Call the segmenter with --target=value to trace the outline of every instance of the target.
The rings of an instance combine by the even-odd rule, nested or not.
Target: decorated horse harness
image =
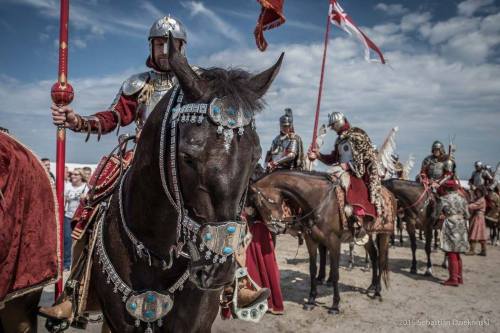
[[[250,125],[254,128],[255,124],[252,112],[235,109],[228,104],[225,98],[215,98],[209,103],[195,103],[182,105],[183,93],[178,85],[173,90],[162,120],[159,162],[162,186],[168,199],[177,212],[177,231],[176,244],[170,248],[168,258],[161,258],[145,246],[132,232],[128,227],[124,213],[122,199],[123,183],[128,173],[128,169],[120,181],[118,196],[121,226],[132,243],[139,258],[147,258],[151,267],[152,256],[161,261],[161,269],[166,270],[172,267],[174,259],[183,256],[192,262],[203,261],[213,264],[225,262],[239,250],[246,233],[245,223],[240,220],[211,223],[202,225],[190,218],[187,210],[184,206],[182,195],[179,188],[179,179],[177,171],[177,139],[178,125],[182,123],[201,124],[205,118],[217,125],[217,133],[224,136],[224,148],[229,151],[234,134],[234,130],[238,130],[238,135],[243,135],[245,126]],[[151,325],[155,321],[158,327],[162,326],[164,318],[174,306],[174,293],[178,290],[182,290],[185,283],[190,277],[189,267],[166,292],[151,290],[141,292],[134,290],[123,281],[116,271],[105,249],[103,230],[103,225],[106,214],[106,209],[98,221],[96,239],[98,260],[102,265],[102,272],[107,275],[107,283],[113,283],[114,287],[113,291],[120,294],[128,312],[135,320],[135,326],[140,328],[141,322],[147,323],[146,333],[153,332]],[[170,154],[170,179],[172,190],[167,184],[165,165],[165,153],[167,149]],[[170,128],[170,146],[166,147],[165,137],[168,125]],[[246,199],[246,191],[239,205],[241,210]],[[175,99],[177,104],[172,107]],[[183,251],[187,245],[188,251]]]

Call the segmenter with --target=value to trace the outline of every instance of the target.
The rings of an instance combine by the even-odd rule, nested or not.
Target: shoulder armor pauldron
[[[122,86],[122,93],[126,96],[134,95],[135,94],[139,92],[145,85],[149,79],[149,73],[147,72],[142,72],[144,73],[135,74],[130,77],[126,80],[124,82]]]

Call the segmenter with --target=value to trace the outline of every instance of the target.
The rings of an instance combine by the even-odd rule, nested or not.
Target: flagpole
[[[60,25],[59,56],[58,81],[51,87],[51,97],[53,102],[60,107],[70,104],[73,99],[74,95],[72,86],[67,82],[68,70],[68,34],[69,12],[69,0],[60,0]],[[55,299],[57,300],[63,290],[63,277],[64,233],[64,186],[65,164],[65,153],[66,133],[64,125],[57,126],[56,147],[56,193],[58,204],[59,229],[58,246],[58,253],[59,265],[58,269],[59,273],[59,279],[56,283],[55,288]]]
[[[323,84],[325,65],[327,52],[329,35],[330,25],[330,15],[327,15],[327,22],[325,34],[324,46],[320,78],[318,93],[316,109],[313,133],[311,147],[315,147],[316,145],[317,134],[320,109],[321,100]]]

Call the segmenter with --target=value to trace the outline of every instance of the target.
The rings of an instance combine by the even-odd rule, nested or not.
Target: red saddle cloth
[[[370,202],[369,192],[366,184],[364,180],[356,177],[354,175],[350,175],[350,184],[347,193],[346,198],[346,202],[352,206],[356,209],[362,208],[364,210],[365,214],[375,218],[377,217],[376,207]]]
[[[271,290],[271,295],[268,301],[269,310],[274,313],[282,313],[284,310],[283,300],[280,283],[280,274],[278,265],[275,256],[275,250],[271,235],[268,228],[262,223],[254,223],[248,226],[252,235],[252,240],[247,249],[246,254],[246,263],[249,275],[259,286],[267,288]]]
[[[97,211],[97,204],[111,194],[117,185],[121,175],[129,167],[134,155],[134,151],[130,150],[125,153],[121,160],[118,155],[112,155],[108,160],[108,157],[102,157],[96,169],[92,175],[89,184],[90,190],[86,199],[82,201],[76,211],[72,221],[72,238],[77,240],[82,238]]]
[[[0,283],[0,302],[9,300],[52,283],[58,278],[58,269],[60,260],[57,249],[59,232],[55,194],[50,182],[49,176],[39,160],[31,151],[9,135],[0,132]]]

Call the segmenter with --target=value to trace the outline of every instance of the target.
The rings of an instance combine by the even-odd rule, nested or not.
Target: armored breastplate
[[[484,185],[484,179],[482,175],[482,172],[478,172],[476,171],[473,176],[473,185],[477,187]]]
[[[444,172],[444,162],[434,161],[432,162],[431,162],[428,168],[428,175],[431,179],[436,180],[440,179],[443,176]]]
[[[341,141],[338,144],[339,162],[342,163],[348,163],[352,161],[353,159],[352,147],[350,141],[346,139]]]
[[[152,87],[152,91],[150,96],[144,104],[140,106],[143,111],[141,114],[141,123],[143,124],[149,115],[154,109],[157,104],[166,93],[174,86],[175,82],[174,83],[175,77],[162,73],[152,71],[148,74],[150,74],[150,78],[148,84]]]
[[[278,137],[273,141],[272,151],[271,152],[272,160],[275,161],[279,160],[283,155],[285,148],[285,141],[288,141],[287,137],[283,135],[282,135]]]

